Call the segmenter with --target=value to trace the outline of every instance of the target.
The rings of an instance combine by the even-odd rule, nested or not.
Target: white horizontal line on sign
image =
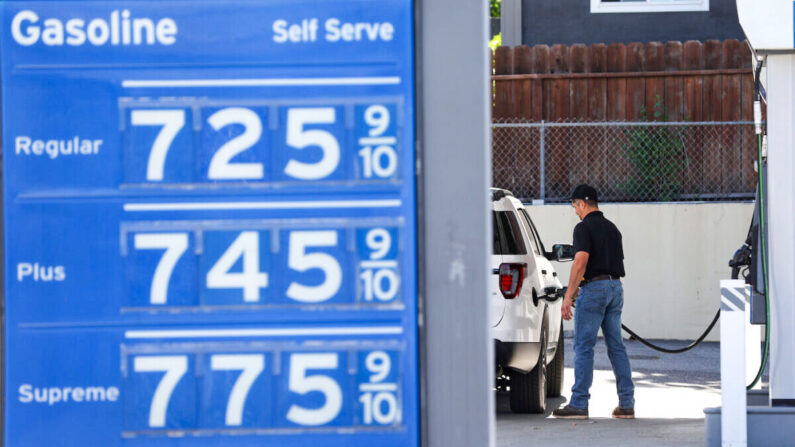
[[[359,265],[363,268],[398,268],[398,262],[391,260],[368,260],[366,261],[362,261]]]
[[[402,206],[402,201],[398,199],[388,199],[384,200],[354,200],[320,201],[270,202],[205,202],[183,203],[127,203],[123,205],[125,211],[131,212],[150,211],[190,211],[213,210],[244,210],[283,209],[354,208],[396,208]]]
[[[368,85],[398,85],[402,82],[399,76],[387,76],[385,77],[349,77],[327,78],[276,78],[242,79],[180,79],[122,80],[122,88],[171,87],[283,87],[306,86],[345,86]]]
[[[383,327],[340,327],[318,328],[281,328],[267,329],[263,328],[255,329],[191,329],[169,330],[130,330],[125,332],[125,339],[158,339],[169,338],[173,339],[192,338],[225,338],[248,337],[278,337],[301,336],[323,336],[346,335],[399,335],[403,333],[403,328],[399,326],[387,326]]]
[[[359,145],[394,145],[398,142],[395,137],[364,137],[359,139]]]
[[[386,383],[365,383],[359,385],[359,390],[364,392],[369,391],[377,392],[381,391],[390,392],[394,392],[398,389],[396,384]]]

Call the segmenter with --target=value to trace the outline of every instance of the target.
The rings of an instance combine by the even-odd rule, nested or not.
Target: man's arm
[[[580,283],[584,275],[589,257],[589,253],[584,251],[578,251],[575,255],[571,269],[569,281],[565,296],[563,301],[561,310],[563,319],[567,320],[571,319],[572,315],[571,309],[573,298],[577,292]]]

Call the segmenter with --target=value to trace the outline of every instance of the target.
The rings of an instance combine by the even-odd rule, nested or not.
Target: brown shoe
[[[624,408],[616,407],[612,413],[612,418],[629,419],[634,419],[635,417],[634,408]]]
[[[573,407],[566,405],[565,407],[557,409],[552,412],[553,416],[557,418],[568,419],[588,419],[588,409],[582,409]]]

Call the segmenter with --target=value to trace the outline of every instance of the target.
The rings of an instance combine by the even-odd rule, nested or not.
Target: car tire
[[[514,371],[509,372],[510,382],[510,407],[512,412],[517,413],[543,413],[546,409],[546,377],[547,373],[546,356],[548,335],[548,331],[545,325],[541,332],[541,346],[539,358],[537,365],[529,373],[525,374]]]
[[[561,322],[558,340],[554,358],[547,370],[547,397],[559,397],[562,393],[564,377],[565,349],[565,345],[563,331],[563,323]]]

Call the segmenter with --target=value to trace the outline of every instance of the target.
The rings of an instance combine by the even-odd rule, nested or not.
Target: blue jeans
[[[623,304],[623,285],[617,280],[603,280],[589,283],[580,288],[574,314],[575,325],[574,342],[575,359],[574,357],[575,382],[572,388],[572,395],[569,405],[576,408],[588,408],[589,392],[593,379],[594,348],[599,328],[601,327],[616,380],[620,408],[634,408],[634,387],[631,377],[630,362],[621,336],[621,315]]]

